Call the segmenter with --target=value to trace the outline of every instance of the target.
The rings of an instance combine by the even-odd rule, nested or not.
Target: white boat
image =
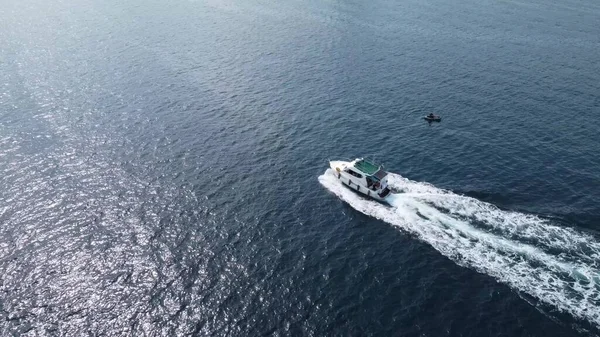
[[[388,187],[387,173],[379,166],[367,161],[363,158],[358,158],[350,162],[344,161],[330,161],[329,163],[336,176],[342,183],[355,190],[377,200],[383,201],[389,195],[391,191]]]

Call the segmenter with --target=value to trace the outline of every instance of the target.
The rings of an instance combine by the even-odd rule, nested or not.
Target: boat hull
[[[375,191],[373,191],[360,185],[352,184],[351,181],[345,181],[343,177],[339,177],[338,179],[346,186],[351,189],[362,194],[379,201],[385,201],[387,196],[389,195],[389,191],[384,197],[379,196],[379,194]]]

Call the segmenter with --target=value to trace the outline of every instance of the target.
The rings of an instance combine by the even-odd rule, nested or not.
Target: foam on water
[[[476,199],[455,194],[435,187],[429,184],[412,181],[395,174],[390,174],[390,186],[403,192],[389,196],[388,201],[391,207],[364,198],[342,185],[330,170],[318,178],[321,184],[357,210],[391,224],[415,235],[460,265],[472,268],[493,277],[517,290],[533,296],[543,302],[600,327],[600,267],[597,262],[600,255],[600,242],[590,235],[556,225],[532,215],[501,210],[494,206]]]

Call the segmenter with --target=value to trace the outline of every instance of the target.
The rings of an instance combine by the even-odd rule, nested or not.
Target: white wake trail
[[[403,192],[389,197],[388,201],[391,207],[363,198],[340,183],[330,170],[318,178],[320,183],[355,209],[367,215],[372,216],[414,234],[437,250],[457,263],[491,276],[558,309],[590,322],[600,327],[600,269],[597,262],[600,255],[600,244],[595,238],[572,229],[559,227],[537,217],[520,213],[504,211],[488,203],[439,189],[429,184],[414,182],[395,174],[390,174],[390,186]]]
[[[469,197],[459,195],[435,187],[426,183],[415,182],[396,174],[389,174],[389,184],[394,188],[400,190],[416,199],[432,203],[438,208],[444,209],[453,215],[472,219],[478,221],[482,224],[501,231],[510,236],[521,239],[530,240],[550,248],[567,249],[575,254],[582,253],[582,258],[590,258],[590,263],[600,260],[600,242],[593,240],[590,236],[579,233],[572,229],[554,225],[536,216],[515,212],[503,211],[491,204]]]

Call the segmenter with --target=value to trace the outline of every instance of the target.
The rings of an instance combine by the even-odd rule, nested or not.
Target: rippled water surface
[[[588,0],[477,1],[471,0],[277,1],[96,1],[2,1],[0,9],[0,336],[132,336],[383,335],[406,336],[597,336],[600,330],[600,129],[595,119],[600,113],[600,3]],[[367,156],[387,165],[394,187],[402,191],[385,205],[364,199],[341,185],[327,169],[327,159]],[[443,123],[428,125],[421,117],[431,111],[443,115]]]

